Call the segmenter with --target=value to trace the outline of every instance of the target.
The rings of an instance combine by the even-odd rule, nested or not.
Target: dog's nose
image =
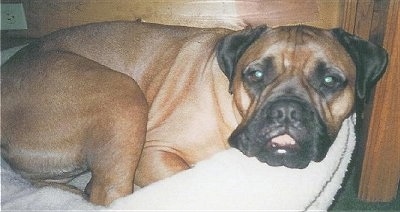
[[[277,100],[279,101],[273,103],[270,108],[269,112],[270,117],[272,118],[275,123],[282,124],[291,124],[300,122],[303,118],[303,108],[300,102],[293,100]]]

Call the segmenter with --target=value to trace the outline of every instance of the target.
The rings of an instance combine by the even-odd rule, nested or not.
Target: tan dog
[[[264,26],[237,32],[221,29],[204,29],[146,24],[135,22],[111,22],[87,25],[58,31],[42,38],[22,50],[2,67],[2,136],[1,141],[2,155],[16,171],[35,182],[65,182],[88,170],[92,172],[92,178],[86,189],[93,203],[108,204],[117,198],[131,193],[133,183],[144,186],[189,168],[195,163],[232,146],[271,165],[283,165],[295,168],[305,168],[310,161],[319,161],[324,158],[343,121],[354,111],[355,90],[359,99],[364,99],[369,88],[374,85],[384,71],[387,56],[383,49],[337,29],[325,30],[302,26],[270,28]]]

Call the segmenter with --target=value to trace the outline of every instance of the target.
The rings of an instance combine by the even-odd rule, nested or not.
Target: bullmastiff
[[[32,43],[20,51],[2,67],[1,80],[2,107],[1,144],[2,156],[16,172],[36,183],[65,183],[84,172],[91,171],[92,177],[85,190],[91,202],[104,205],[133,192],[133,184],[144,186],[186,169],[218,152],[231,147],[237,148],[245,154],[273,166],[286,166],[292,168],[305,168],[311,161],[322,161],[337,134],[343,120],[353,113],[356,99],[363,101],[384,72],[387,61],[387,54],[383,48],[338,29],[325,30],[307,26],[286,26],[273,28],[261,26],[236,32],[224,29],[204,29],[133,22],[108,22],[91,24],[57,31]]]

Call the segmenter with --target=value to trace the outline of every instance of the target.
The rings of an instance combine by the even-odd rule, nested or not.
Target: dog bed
[[[341,129],[336,140],[330,149],[325,159],[319,163],[312,162],[306,169],[291,169],[283,167],[271,167],[253,158],[246,157],[236,149],[230,149],[223,151],[204,161],[199,162],[192,168],[138,190],[132,194],[114,201],[109,207],[94,206],[78,195],[56,188],[50,187],[36,188],[11,170],[7,163],[2,160],[1,167],[1,202],[2,210],[16,209],[21,210],[64,210],[68,209],[83,210],[103,209],[120,210],[250,210],[327,210],[341,185],[355,145],[355,135],[354,130],[355,114],[344,121]],[[91,177],[88,173],[75,179],[70,183],[82,189]]]

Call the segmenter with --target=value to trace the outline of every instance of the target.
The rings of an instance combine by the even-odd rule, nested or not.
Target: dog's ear
[[[264,25],[251,29],[245,29],[226,36],[217,43],[216,50],[216,54],[219,66],[223,72],[228,78],[230,83],[229,92],[232,93],[232,83],[234,76],[234,71],[237,63],[239,59],[245,51],[254,41],[258,39],[261,34],[269,28]]]
[[[381,78],[385,71],[388,60],[388,56],[386,50],[381,47],[346,32],[343,29],[337,28],[332,30],[333,34],[344,47],[348,53],[351,57],[356,66],[356,92],[359,99],[365,102],[368,102],[370,97],[371,89],[378,81]]]

